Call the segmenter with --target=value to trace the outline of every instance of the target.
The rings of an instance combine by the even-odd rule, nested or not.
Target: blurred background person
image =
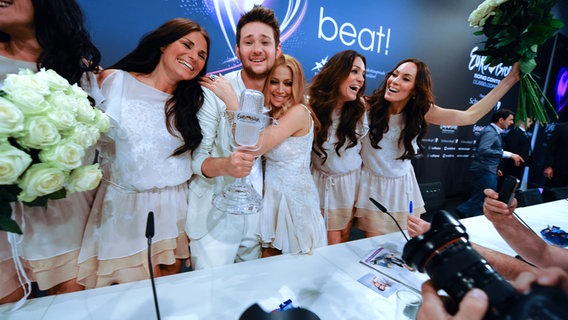
[[[545,185],[550,188],[559,188],[568,186],[568,122],[564,122],[562,123],[557,123],[549,139],[545,152],[544,164],[545,168],[543,173],[545,177]],[[550,190],[545,189],[543,192],[543,199],[546,201],[551,199]]]
[[[501,167],[502,175],[500,176],[498,185],[500,186],[503,178],[509,175],[516,177],[520,182],[520,186],[523,182],[523,177],[526,167],[530,167],[532,163],[532,153],[531,140],[532,134],[528,132],[533,123],[532,119],[528,118],[519,121],[518,127],[510,129],[503,138],[503,149],[521,156],[525,160],[517,166],[512,158],[505,158],[502,160]],[[527,181],[524,182],[526,186]]]
[[[492,114],[492,122],[482,130],[479,138],[476,152],[470,166],[470,172],[472,187],[472,192],[470,198],[465,202],[456,207],[456,212],[460,218],[472,217],[483,214],[483,201],[485,197],[483,190],[488,188],[493,189],[497,188],[497,181],[499,166],[502,158],[511,158],[517,167],[525,160],[517,154],[503,150],[502,131],[510,127],[514,122],[514,114],[511,110],[505,109],[501,109]]]

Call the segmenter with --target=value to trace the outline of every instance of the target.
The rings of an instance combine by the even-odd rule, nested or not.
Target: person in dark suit
[[[526,167],[531,165],[532,159],[531,137],[527,131],[533,123],[532,119],[528,118],[525,121],[521,120],[518,127],[512,129],[507,133],[503,139],[503,149],[521,156],[526,161],[520,163],[520,165],[515,165],[515,161],[510,158],[505,158],[502,160],[501,167],[502,174],[499,180],[499,186],[504,177],[511,175],[522,181],[525,168]]]
[[[545,152],[544,167],[545,165],[544,173],[546,186],[553,188],[563,187],[568,186],[568,122],[564,122],[556,124],[556,125],[551,135],[546,148]]]
[[[478,143],[475,155],[469,169],[473,187],[471,197],[465,202],[456,207],[456,214],[462,218],[471,217],[483,214],[483,202],[485,197],[483,190],[488,188],[493,189],[497,188],[497,181],[499,165],[502,158],[511,158],[517,166],[525,160],[520,155],[504,150],[502,142],[501,134],[503,130],[511,126],[514,122],[514,114],[511,110],[501,109],[492,114],[492,123],[484,128],[481,132]]]

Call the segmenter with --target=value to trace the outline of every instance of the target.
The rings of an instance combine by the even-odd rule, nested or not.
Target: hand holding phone
[[[505,203],[509,206],[511,206],[514,195],[520,181],[516,178],[512,176],[508,175],[504,180],[499,191],[499,195],[498,200]]]

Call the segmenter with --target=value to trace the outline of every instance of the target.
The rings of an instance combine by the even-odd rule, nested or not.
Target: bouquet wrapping
[[[11,217],[12,210],[10,202],[20,201],[29,206],[45,206],[48,199],[62,199],[69,193],[91,190],[98,187],[102,174],[98,164],[83,165],[86,151],[98,141],[100,134],[109,131],[109,119],[103,112],[91,106],[87,93],[76,84],[72,85],[54,71],[42,69],[38,73],[23,68],[19,73],[7,75],[0,93],[0,230],[22,234],[19,226]]]
[[[527,118],[535,119],[544,125],[550,121],[550,115],[556,116],[556,112],[536,82],[532,73],[536,66],[537,48],[555,35],[558,30],[563,27],[563,22],[552,17],[551,10],[558,0],[486,0],[477,7],[470,15],[468,20],[471,26],[481,28],[473,34],[487,37],[484,48],[474,53],[487,57],[485,62],[494,67],[499,64],[510,65],[518,61],[521,73],[520,88],[516,117],[516,123],[523,121]]]

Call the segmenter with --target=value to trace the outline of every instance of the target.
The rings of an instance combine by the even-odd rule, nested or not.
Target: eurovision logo
[[[487,57],[478,55],[473,53],[480,49],[476,46],[470,51],[470,60],[468,66],[469,70],[474,72],[473,77],[473,84],[479,86],[490,88],[494,88],[501,80],[504,77],[509,74],[513,66],[505,66],[502,64],[492,67],[485,63]]]

